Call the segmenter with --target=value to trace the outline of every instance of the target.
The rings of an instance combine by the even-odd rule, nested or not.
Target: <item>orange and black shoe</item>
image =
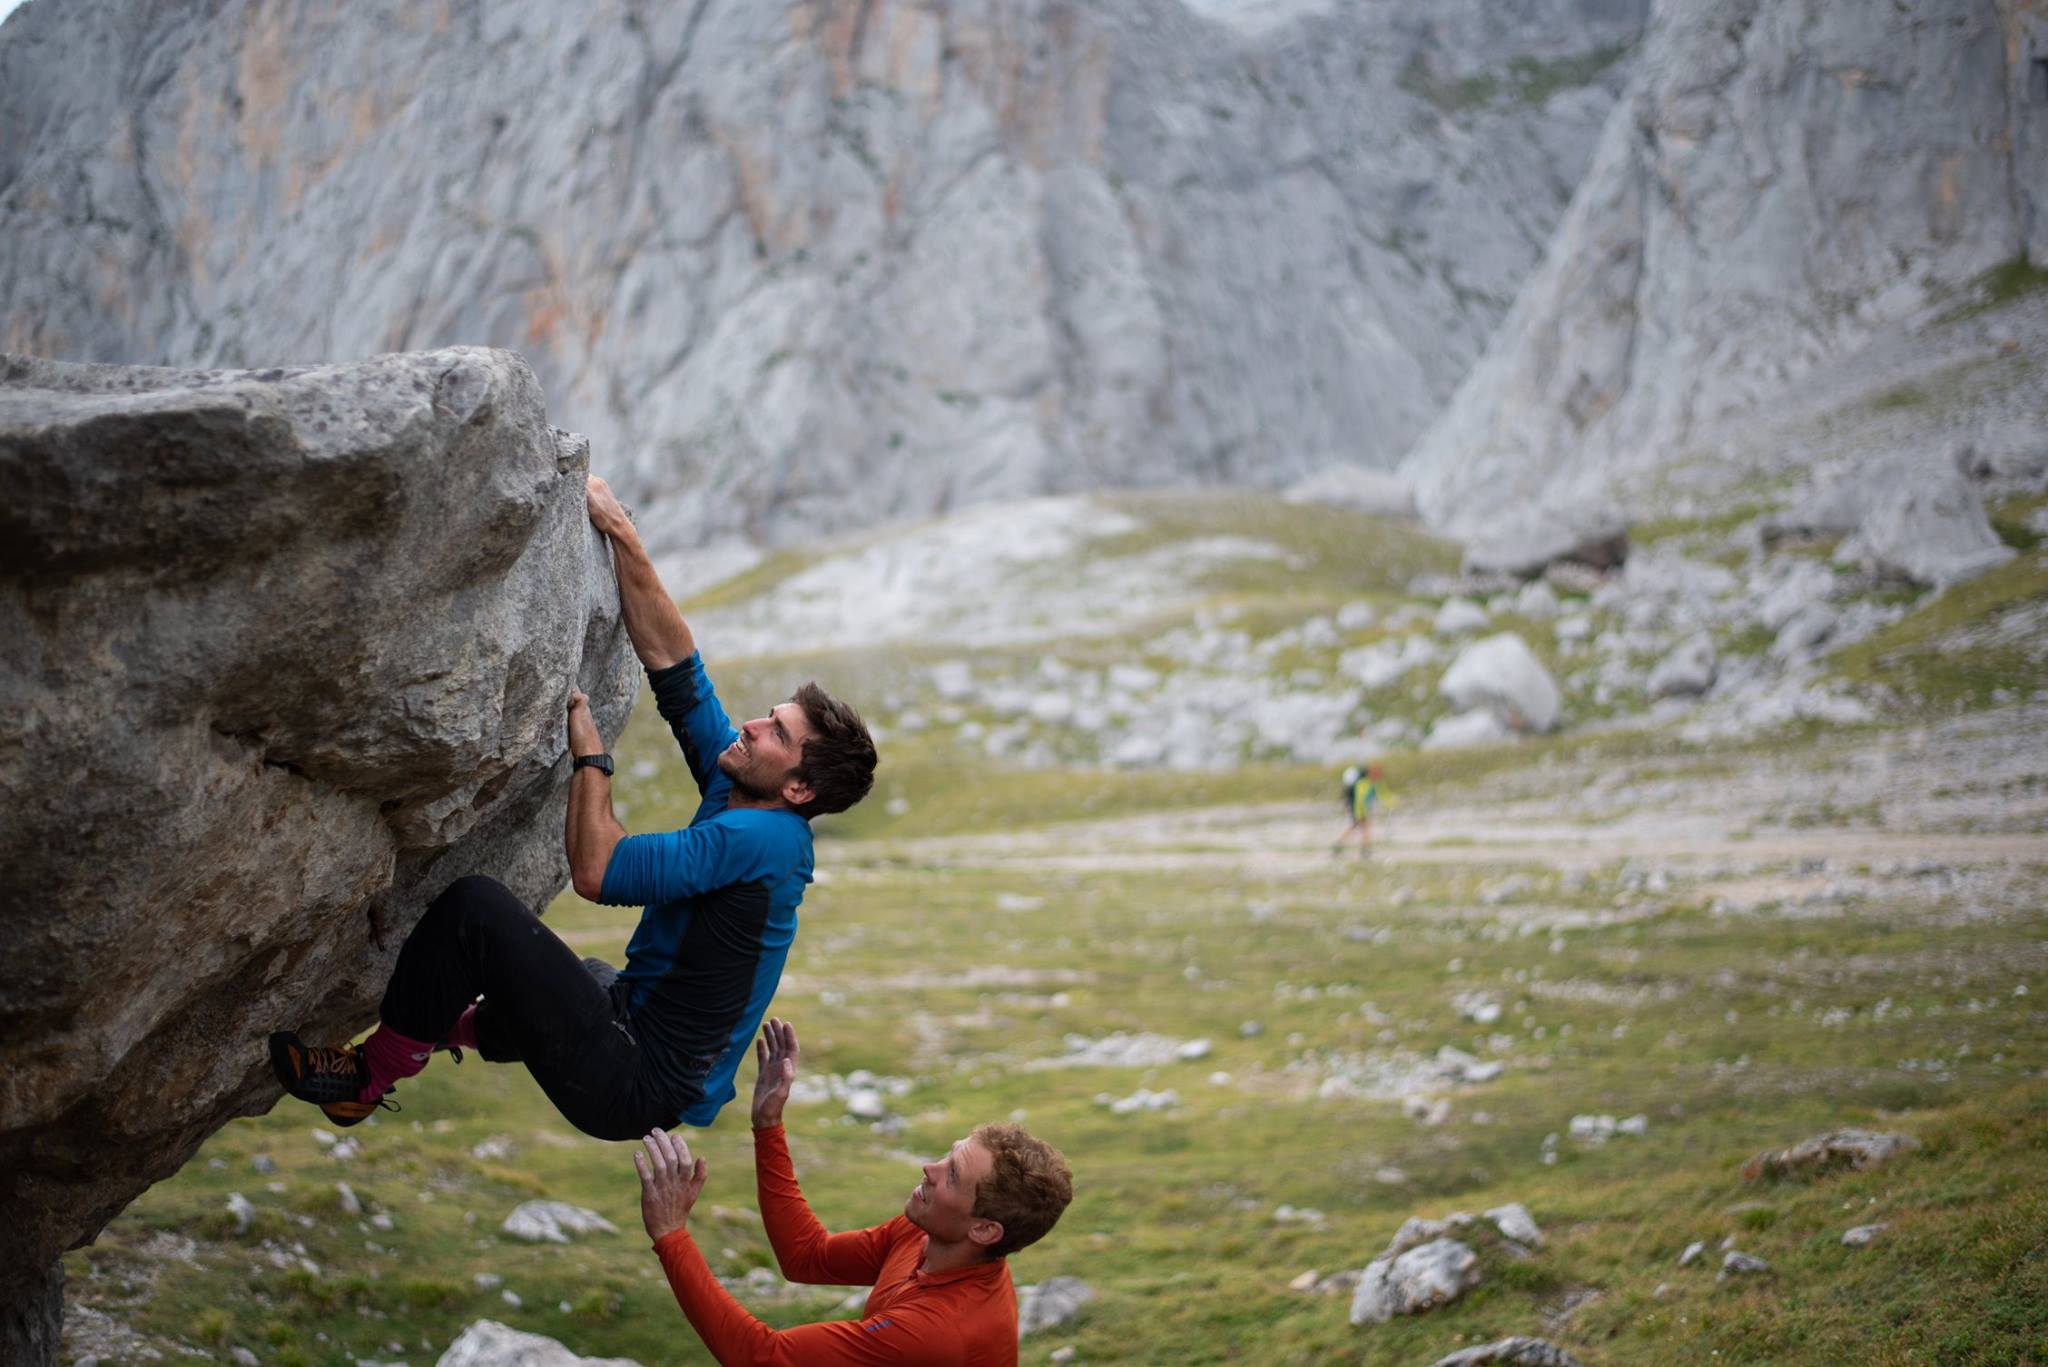
[[[396,1104],[383,1097],[369,1103],[359,1099],[370,1078],[360,1050],[351,1044],[337,1048],[306,1046],[291,1030],[269,1035],[269,1056],[274,1073],[285,1090],[295,1098],[318,1105],[331,1122],[343,1127],[355,1125],[379,1108],[397,1110]]]

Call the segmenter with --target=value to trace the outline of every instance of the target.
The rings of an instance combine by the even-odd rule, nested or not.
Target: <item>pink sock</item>
[[[476,1004],[471,1004],[464,1011],[443,1042],[452,1047],[474,1050],[478,1048],[475,1030],[475,1020],[478,1008]]]
[[[422,1071],[431,1056],[433,1044],[410,1039],[382,1023],[361,1047],[361,1052],[369,1071],[370,1081],[358,1096],[361,1101],[374,1102],[383,1096],[397,1080],[413,1076]]]

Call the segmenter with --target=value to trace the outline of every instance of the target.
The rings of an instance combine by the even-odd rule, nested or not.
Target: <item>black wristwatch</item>
[[[594,768],[600,771],[608,777],[614,775],[614,763],[611,755],[606,752],[575,757],[572,766],[572,772],[587,767]]]

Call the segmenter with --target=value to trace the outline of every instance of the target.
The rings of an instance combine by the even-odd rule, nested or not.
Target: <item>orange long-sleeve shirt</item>
[[[1017,1367],[1018,1321],[1015,1292],[1006,1259],[933,1275],[919,1270],[928,1237],[904,1215],[862,1231],[830,1234],[811,1212],[796,1181],[782,1126],[754,1131],[759,1202],[764,1225],[785,1279],[802,1284],[873,1285],[862,1320],[813,1324],[776,1332],[756,1319],[716,1280],[686,1228],[672,1231],[653,1245],[675,1294],[694,1328],[722,1367],[778,1367],[819,1364],[829,1367]]]

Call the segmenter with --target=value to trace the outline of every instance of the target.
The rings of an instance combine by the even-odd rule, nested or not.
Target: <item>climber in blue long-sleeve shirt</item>
[[[628,516],[601,478],[589,478],[589,517],[612,544],[626,628],[703,797],[688,828],[628,837],[611,811],[611,763],[582,694],[572,694],[567,717],[573,770],[565,841],[575,888],[604,904],[645,904],[617,981],[606,985],[508,889],[485,876],[462,877],[436,898],[404,944],[381,1007],[379,1028],[360,1046],[307,1047],[290,1031],[270,1037],[272,1066],[288,1093],[318,1105],[338,1124],[353,1124],[377,1108],[396,1080],[420,1072],[436,1047],[475,1048],[487,1061],[522,1061],[567,1120],[598,1138],[629,1139],[679,1123],[706,1126],[735,1094],[733,1078],[778,984],[813,865],[810,817],[849,808],[869,792],[877,758],[871,735],[854,710],[810,683],[762,717],[735,728],[716,695],[687,624],[663,587]]]

